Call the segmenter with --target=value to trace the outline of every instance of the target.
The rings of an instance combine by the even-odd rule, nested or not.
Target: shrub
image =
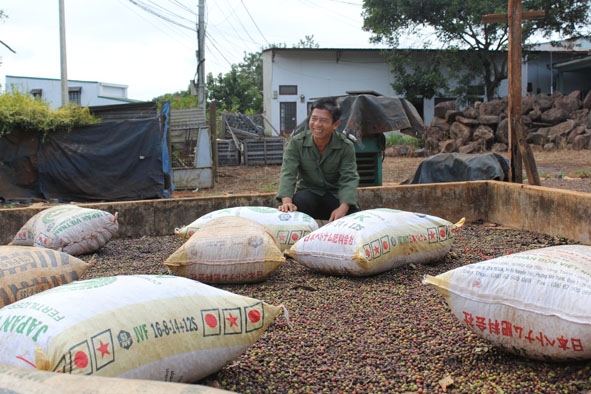
[[[88,107],[82,107],[71,103],[56,110],[51,109],[47,102],[22,93],[18,91],[14,91],[10,93],[0,94],[0,137],[8,134],[17,129],[37,131],[45,135],[50,132],[59,130],[64,131],[69,131],[73,128],[79,126],[93,124],[101,121],[90,114]]]

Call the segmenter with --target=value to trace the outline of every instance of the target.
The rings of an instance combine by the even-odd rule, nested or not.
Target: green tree
[[[435,70],[435,66],[448,69],[457,75],[456,82],[462,84],[466,94],[469,82],[474,82],[473,75],[479,75],[488,99],[493,98],[502,80],[507,79],[507,61],[505,52],[508,44],[508,27],[507,23],[482,24],[482,15],[507,12],[508,0],[364,0],[363,6],[364,30],[372,33],[370,41],[374,43],[385,43],[394,49],[400,46],[400,40],[408,37],[419,38],[434,35],[449,51],[463,50],[458,69],[458,56],[443,56],[438,59],[439,64],[428,63],[424,68],[416,65],[407,66],[414,61],[406,51],[393,51],[389,57],[396,81],[393,87],[398,83],[399,92],[406,94],[416,94],[415,85],[424,90],[423,95],[428,96],[447,89],[440,72]],[[528,44],[536,32],[547,38],[574,38],[589,34],[589,29],[591,0],[565,0],[558,2],[551,0],[523,0],[523,10],[545,10],[544,20],[534,21],[524,21],[522,35],[524,44]],[[425,47],[433,44],[428,40],[423,40]]]
[[[224,74],[220,73],[215,78],[212,73],[208,74],[206,80],[206,88],[208,101],[216,101],[218,104],[218,110],[222,112],[259,113],[263,112],[263,98],[262,94],[263,86],[262,57],[262,53],[249,53],[244,55],[243,62],[238,64],[232,64],[230,72]]]
[[[318,48],[320,47],[318,43],[314,40],[314,35],[306,35],[304,39],[299,39],[301,40],[292,47],[296,48]]]
[[[160,108],[164,102],[170,102],[170,108],[175,109],[196,108],[198,105],[198,96],[191,94],[189,86],[187,90],[179,91],[172,93],[168,93],[157,97],[152,99],[152,101],[156,102]]]

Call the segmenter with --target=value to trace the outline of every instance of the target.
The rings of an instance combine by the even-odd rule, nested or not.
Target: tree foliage
[[[232,65],[231,69],[228,73],[215,76],[211,73],[207,75],[206,87],[207,93],[207,98],[209,102],[216,101],[221,112],[233,112],[249,114],[257,114],[263,112],[263,78],[262,51],[251,53],[245,53],[241,63]],[[315,40],[313,35],[306,35],[304,39],[293,45],[293,48],[318,48],[319,44]],[[281,44],[271,44],[268,48],[287,48],[286,43]]]
[[[170,109],[177,109],[196,108],[198,105],[198,96],[191,94],[189,86],[186,90],[182,91],[178,91],[174,93],[169,93],[156,97],[151,100],[157,103],[159,108],[161,107],[164,102],[170,102]]]
[[[262,57],[261,53],[249,53],[244,55],[243,62],[238,64],[232,64],[230,72],[223,74],[219,73],[216,78],[210,72],[207,76],[206,87],[208,101],[216,101],[218,104],[218,109],[223,112],[256,113],[261,113],[263,110],[263,98],[262,94],[263,86]]]
[[[243,62],[236,64],[232,64],[230,71],[224,74],[220,73],[216,76],[209,72],[206,77],[206,96],[207,102],[217,102],[217,110],[221,113],[225,112],[251,114],[258,114],[263,112],[263,82],[262,49],[260,52],[244,53]],[[152,99],[160,105],[166,101],[170,102],[173,109],[198,107],[198,96],[193,96],[188,88],[187,90],[163,95]],[[319,44],[315,42],[313,35],[307,36],[292,47],[296,48],[318,48]],[[281,44],[271,44],[268,48],[287,48],[286,43]]]
[[[315,35],[306,35],[304,39],[299,39],[301,40],[292,47],[296,48],[319,48],[319,44],[315,41],[314,36]]]
[[[482,17],[487,14],[507,13],[508,0],[364,0],[363,8],[364,30],[372,33],[370,40],[375,43],[384,43],[396,49],[403,39],[410,37],[428,37],[433,34],[445,48],[453,51],[464,50],[461,57],[464,73],[457,82],[473,79],[465,76],[479,75],[485,86],[488,98],[493,97],[502,80],[507,78],[507,63],[506,56],[499,56],[500,51],[506,51],[508,43],[508,27],[506,23],[483,24]],[[590,21],[589,8],[591,0],[565,0],[558,2],[551,0],[523,0],[523,10],[545,10],[544,20],[523,21],[522,36],[524,44],[528,44],[536,33],[547,39],[556,38],[574,38],[589,34],[589,25]],[[434,76],[433,64],[428,64],[426,69],[419,67],[405,68],[397,83],[404,88],[402,92],[408,94],[415,93],[411,84],[426,85],[424,96],[446,88],[445,84],[440,84]],[[400,71],[403,64],[410,59],[404,53],[398,54],[394,53],[389,57],[395,73]],[[445,62],[448,68],[458,70],[449,56]],[[424,39],[425,46],[432,45],[429,39]],[[417,77],[417,82],[412,82],[412,76]]]

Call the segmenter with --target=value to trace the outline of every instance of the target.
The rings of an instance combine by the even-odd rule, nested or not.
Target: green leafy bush
[[[405,145],[412,146],[416,148],[421,148],[424,144],[424,142],[414,137],[405,134],[392,132],[388,134],[386,141],[386,146]]]
[[[37,131],[44,136],[53,131],[69,131],[75,127],[97,123],[101,121],[92,115],[87,107],[82,107],[71,103],[56,110],[51,109],[48,103],[17,91],[9,93],[0,94],[0,136],[6,135],[17,129],[33,131]]]

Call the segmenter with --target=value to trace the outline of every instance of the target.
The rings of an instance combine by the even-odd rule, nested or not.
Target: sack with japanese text
[[[435,276],[425,276],[423,283],[432,285],[445,299],[455,317],[472,331],[494,344],[511,352],[528,358],[561,361],[591,359],[591,246],[577,245],[560,245],[511,254],[457,268]]]
[[[117,214],[113,215],[105,211],[81,207],[74,205],[59,205],[44,210],[36,214],[25,223],[13,238],[11,245],[34,246],[43,247],[64,252],[74,256],[94,252],[106,244],[118,230]]]
[[[282,212],[275,208],[260,206],[243,206],[217,210],[202,216],[188,225],[175,229],[175,234],[185,240],[189,239],[191,235],[209,221],[216,218],[226,216],[237,216],[247,218],[255,221],[265,226],[277,240],[280,246],[281,250],[285,250],[311,231],[318,229],[318,223],[310,216],[301,212]]]
[[[74,282],[42,292],[0,309],[0,364],[34,368],[55,372],[187,383],[199,380],[217,371],[228,362],[238,357],[255,342],[281,312],[283,307],[270,305],[262,301],[215,288],[186,278],[164,275],[131,275],[104,277]]]
[[[89,266],[86,262],[62,252],[55,251],[50,249],[27,246],[21,246],[1,245],[0,250],[0,308],[19,300],[48,289],[77,280],[85,273]]]
[[[263,281],[274,272],[285,262],[285,258],[276,240],[264,226],[250,219],[236,216],[221,216],[205,223],[182,245],[163,263],[176,274],[210,284],[217,283],[246,283]]]
[[[79,394],[83,393],[92,394],[134,393],[151,394],[228,394],[232,392],[203,385],[163,382],[135,379],[125,379],[95,376],[90,376],[56,373],[5,365],[0,364],[0,392],[14,394]]]
[[[286,251],[286,254],[310,269],[328,274],[351,276],[365,276],[372,275],[411,263],[427,263],[436,261],[444,256],[450,249],[457,230],[463,224],[463,220],[456,224],[434,216],[385,208],[377,208],[358,212],[329,223],[307,235]]]

